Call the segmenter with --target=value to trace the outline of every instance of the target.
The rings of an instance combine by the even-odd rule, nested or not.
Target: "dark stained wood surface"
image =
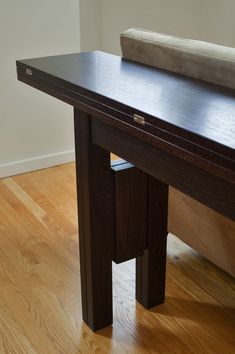
[[[150,308],[164,303],[165,295],[165,285],[166,263],[167,237],[168,232],[167,229],[168,201],[168,185],[167,185],[148,175],[148,205],[147,209],[148,219],[147,237],[148,241],[146,250],[142,256],[136,259],[136,300],[142,304],[146,308]]]
[[[120,263],[129,260],[138,256],[143,255],[147,245],[147,229],[148,181],[148,175],[126,161],[120,159],[112,162],[111,167],[113,178],[113,195],[115,211],[115,232],[114,255],[113,259],[116,263]]]
[[[231,182],[235,183],[235,92],[218,86],[131,62],[109,54],[100,52],[91,52],[25,60],[17,62],[19,79],[69,103],[78,106],[82,104],[82,109],[93,109],[100,118],[113,125],[115,124],[126,129],[135,128],[136,134],[142,133],[141,139],[146,139],[168,151],[182,158]],[[134,113],[144,116],[146,120],[146,125],[142,126],[133,121]]]
[[[148,208],[147,249],[137,261],[137,288],[136,297],[146,308],[164,302],[167,222],[167,202],[168,184],[172,186],[218,211],[235,221],[235,96],[234,91],[141,65],[132,63],[115,56],[99,52],[93,52],[27,60],[17,62],[18,79],[57,98],[75,106],[75,143],[78,181],[81,275],[83,310],[83,318],[92,329],[96,330],[112,323],[112,257],[114,253],[115,221],[113,187],[109,157],[109,152],[114,152],[150,175],[148,183]],[[135,113],[145,118],[145,125],[138,124],[134,119]]]
[[[94,331],[112,324],[112,255],[114,228],[114,217],[113,212],[114,208],[112,190],[112,180],[110,168],[110,157],[109,153],[91,142],[90,129],[90,117],[82,112],[74,109],[76,161],[77,182],[79,215],[79,235],[82,299],[83,319]]]
[[[107,150],[112,152],[133,164],[138,168],[162,182],[170,185],[222,214],[227,217],[235,221],[235,184],[231,184],[216,176],[196,167],[179,158],[134,137],[101,121],[92,117],[91,125],[92,141],[96,144]]]

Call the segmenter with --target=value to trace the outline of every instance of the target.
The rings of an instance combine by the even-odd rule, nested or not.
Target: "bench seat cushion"
[[[221,85],[230,88],[235,89],[235,48],[226,47],[201,41],[180,38],[140,29],[132,28],[123,32],[120,37],[122,53],[124,58],[134,61],[181,74],[194,78]]]

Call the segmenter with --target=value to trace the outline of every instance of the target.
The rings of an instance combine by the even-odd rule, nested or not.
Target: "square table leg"
[[[79,233],[80,255],[81,279],[83,319],[94,331],[112,324],[112,255],[114,223],[112,192],[112,180],[110,166],[110,153],[91,142],[91,133],[90,125],[91,117],[75,108],[74,113],[75,135],[76,163],[79,219]]]
[[[136,258],[136,300],[143,305],[147,309],[160,304],[164,302],[165,294],[166,255],[167,237],[167,224],[168,202],[168,185],[165,184],[150,176],[149,177],[148,211],[148,234],[147,236],[148,244],[143,256]]]

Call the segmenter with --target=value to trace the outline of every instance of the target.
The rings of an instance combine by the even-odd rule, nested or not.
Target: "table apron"
[[[151,145],[118,129],[111,126],[92,116],[91,121],[91,128],[92,142],[107,150],[116,154],[122,158],[133,164],[140,169],[163,182],[177,189],[227,217],[235,221],[235,185],[228,182],[193,165],[180,158],[170,154],[161,149]]]

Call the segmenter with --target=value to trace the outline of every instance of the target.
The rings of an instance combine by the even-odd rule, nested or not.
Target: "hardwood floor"
[[[114,325],[94,333],[82,323],[78,251],[77,215],[75,185],[75,170],[73,164],[69,164],[0,180],[0,353],[38,353],[42,354],[61,353],[65,354],[84,353],[138,353],[167,353],[224,354],[235,353],[235,283],[234,279],[210,263],[175,237],[169,235],[166,301],[165,304],[148,311],[134,301],[134,261],[113,266],[114,274]]]

